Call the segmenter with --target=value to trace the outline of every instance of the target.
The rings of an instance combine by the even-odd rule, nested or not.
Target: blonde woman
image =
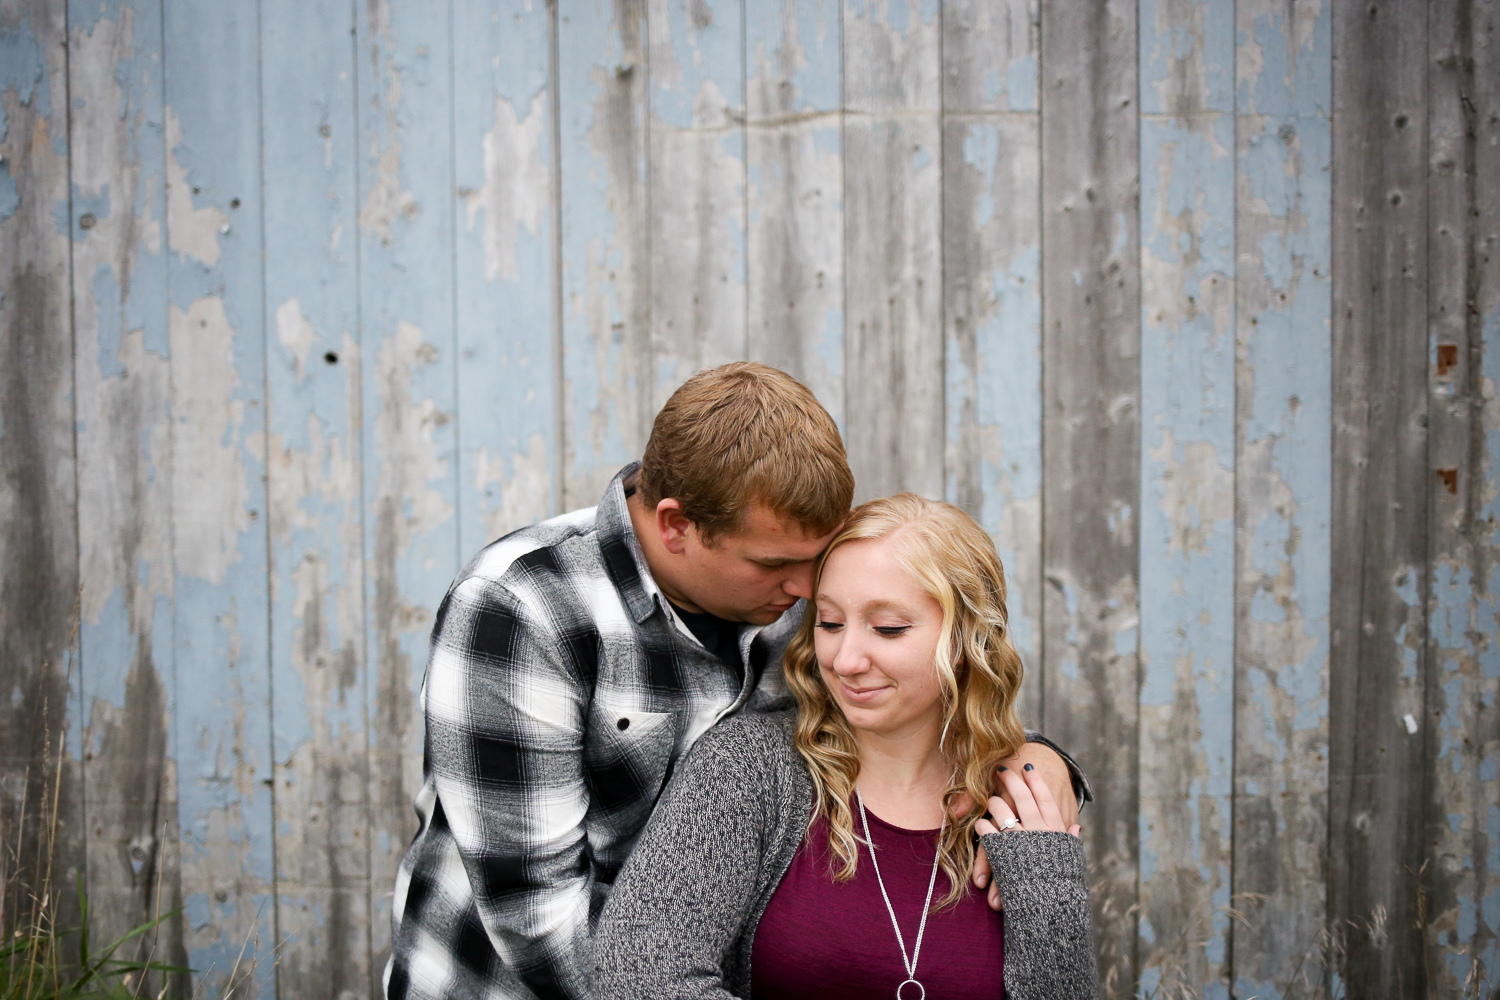
[[[714,727],[689,754],[611,892],[595,942],[595,995],[601,999],[646,997],[940,1000],[945,997],[1075,998],[1097,996],[1084,856],[1070,800],[1062,804],[1027,758],[1049,758],[1072,769],[1080,806],[1088,784],[1070,761],[1023,732],[1014,708],[1023,668],[1007,632],[1003,569],[988,536],[970,517],[951,505],[902,494],[858,507],[820,559],[814,580],[815,601],[784,658],[785,677],[797,701],[796,716],[747,715]],[[968,877],[980,844],[989,860],[1003,911],[995,913]],[[991,796],[997,769],[1007,795]]]

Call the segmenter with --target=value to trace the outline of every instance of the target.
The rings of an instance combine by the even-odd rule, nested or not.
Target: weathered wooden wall
[[[693,370],[739,357],[769,361],[807,380],[842,425],[863,498],[906,487],[963,504],[991,531],[1011,571],[1014,632],[1029,668],[1025,715],[1078,753],[1101,796],[1086,816],[1102,967],[1113,996],[1490,997],[1500,980],[1500,2],[1490,0],[651,0],[379,0],[341,5],[275,0],[0,0],[0,666],[4,680],[0,812],[7,844],[25,801],[36,815],[47,751],[65,733],[58,871],[83,871],[100,934],[181,904],[156,953],[225,980],[237,965],[262,997],[345,999],[379,994],[395,865],[412,830],[422,734],[416,703],[432,612],[460,563],[492,537],[555,512],[591,504],[618,466],[639,454],[656,407]]]

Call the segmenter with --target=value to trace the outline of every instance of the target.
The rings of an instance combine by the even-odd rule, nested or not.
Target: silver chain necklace
[[[925,1000],[925,987],[914,977],[941,855],[941,837],[946,824],[946,809],[937,836],[937,849],[917,935],[909,958],[895,913],[881,875],[862,797],[856,786],[856,795],[866,842],[878,883],[900,947],[907,978],[900,983],[896,990],[896,1000],[903,1000],[902,991],[908,983],[917,985],[920,992],[916,1000]]]

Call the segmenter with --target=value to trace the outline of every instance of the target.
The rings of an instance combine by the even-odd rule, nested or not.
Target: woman
[[[970,517],[951,505],[902,494],[860,506],[822,556],[815,575],[815,602],[784,659],[786,679],[797,701],[797,717],[747,716],[721,723],[694,746],[610,894],[596,938],[596,995],[602,997],[784,998],[1008,996],[1013,999],[1097,996],[1084,855],[1077,835],[1032,764],[999,772],[1009,799],[990,795],[995,770],[1016,757],[1026,739],[1014,709],[1023,669],[1006,630],[1004,572],[987,535]],[[968,884],[978,838],[990,862],[1005,909],[997,915]]]

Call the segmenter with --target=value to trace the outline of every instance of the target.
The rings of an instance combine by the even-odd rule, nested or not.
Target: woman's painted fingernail
[[[1034,766],[1030,763],[1026,763],[1023,770],[1030,771],[1034,770]]]
[[[1002,765],[999,767],[999,771],[1003,772],[1008,770],[1007,766]]]

